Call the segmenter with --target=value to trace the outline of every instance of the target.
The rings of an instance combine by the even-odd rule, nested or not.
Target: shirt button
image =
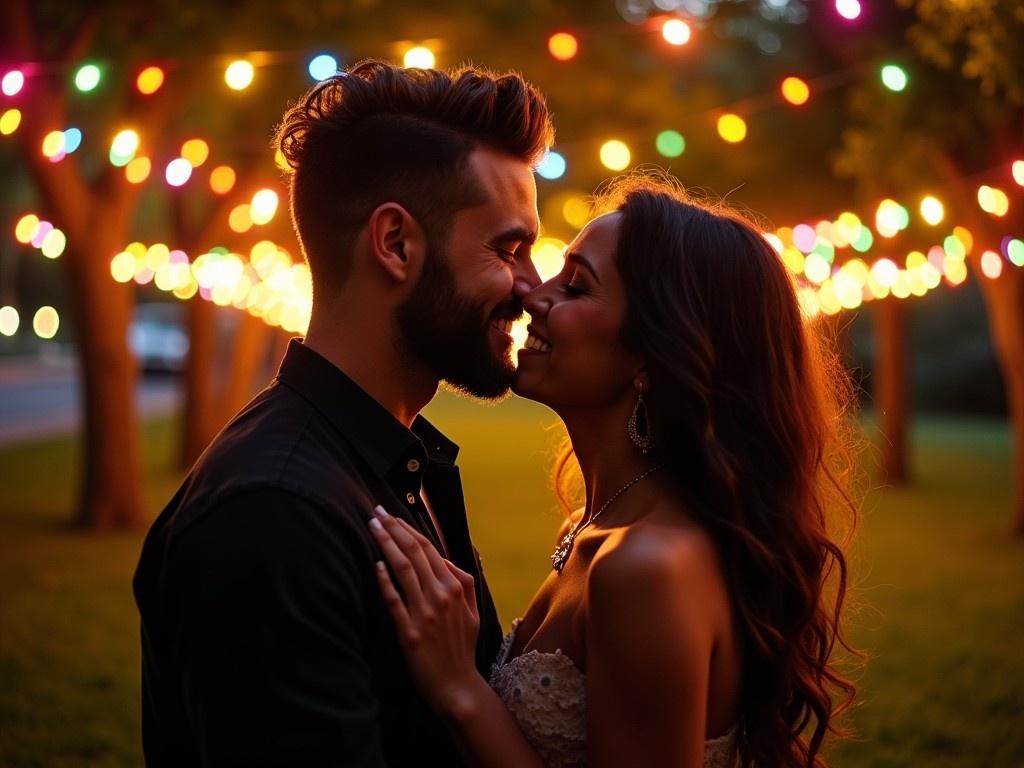
[[[420,466],[420,462],[416,459],[411,459],[407,464],[407,470],[410,472],[415,472],[419,470]]]
[[[416,501],[416,497],[411,492],[407,494],[406,498],[407,502],[411,505],[414,505]]]

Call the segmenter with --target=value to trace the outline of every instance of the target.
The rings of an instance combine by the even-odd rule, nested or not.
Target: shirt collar
[[[349,441],[378,477],[382,478],[412,452],[424,452],[430,462],[453,466],[460,448],[423,417],[418,415],[409,430],[385,408],[336,366],[297,338],[290,341],[277,376],[278,381],[294,390],[322,413]]]

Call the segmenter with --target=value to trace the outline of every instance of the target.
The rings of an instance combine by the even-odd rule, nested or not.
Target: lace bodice
[[[527,739],[548,768],[579,768],[586,765],[586,735],[585,676],[570,658],[558,651],[551,653],[529,651],[509,661],[508,657],[519,621],[515,620],[510,633],[506,636],[490,674],[490,684],[514,716]],[[704,768],[730,768],[736,764],[736,725],[721,737],[705,741]]]

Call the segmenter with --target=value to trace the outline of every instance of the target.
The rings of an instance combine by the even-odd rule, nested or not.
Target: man
[[[539,227],[532,169],[553,138],[543,97],[517,75],[404,69],[370,60],[315,86],[284,118],[277,139],[291,167],[292,217],[313,277],[313,311],[306,339],[292,340],[275,381],[233,419],[201,457],[147,536],[133,584],[143,627],[143,748],[148,766],[191,765],[388,766],[460,764],[456,745],[416,691],[404,663],[373,572],[380,555],[366,526],[376,503],[418,528],[456,565],[474,576],[481,618],[477,663],[485,673],[499,647],[501,628],[469,537],[454,444],[418,415],[442,381],[480,398],[494,398],[508,392],[512,377],[510,325],[522,313],[522,297],[540,282],[529,257]]]

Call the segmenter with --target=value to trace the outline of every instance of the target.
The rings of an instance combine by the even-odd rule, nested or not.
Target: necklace
[[[579,533],[591,525],[614,501],[631,487],[665,466],[663,463],[647,470],[627,483],[612,495],[590,519],[578,525],[564,536],[556,547],[551,557],[552,566],[556,572],[561,573],[573,548],[574,542]]]

